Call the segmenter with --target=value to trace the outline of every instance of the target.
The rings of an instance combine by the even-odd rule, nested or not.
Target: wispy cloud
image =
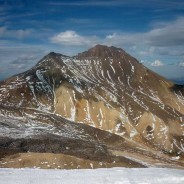
[[[30,29],[16,29],[18,30],[9,29],[6,27],[0,27],[0,38],[13,37],[20,39],[26,37],[31,34],[32,30]]]
[[[0,13],[5,12],[10,9],[10,6],[6,3],[5,2],[3,3],[2,4],[0,0],[1,7],[0,5]]]
[[[31,66],[32,66],[34,62],[36,62],[39,57],[37,53],[37,55],[32,53],[26,53],[28,54],[23,54],[19,56],[14,60],[9,63],[9,68],[15,68],[15,67],[19,69],[23,69],[26,68],[26,69]]]
[[[32,45],[20,43],[16,43],[8,41],[2,41],[4,42],[0,42],[0,68],[2,69],[0,72],[0,80],[8,77],[13,75],[17,73],[23,72],[35,65],[39,60],[40,59],[50,51],[51,51],[51,49],[45,50],[48,48],[44,48],[44,45]]]
[[[171,22],[166,23],[161,27],[156,28],[145,34],[146,38],[148,38],[148,44],[150,44],[156,46],[173,46],[184,45],[184,17],[181,17],[176,20]]]
[[[181,45],[184,46],[184,17],[181,17],[176,20],[171,22],[168,22],[159,27],[154,28],[147,32],[139,33],[135,33],[131,34],[127,33],[123,33],[117,34],[115,32],[113,37],[111,37],[107,36],[107,43],[118,44],[118,45],[123,44],[136,45],[134,44],[139,43],[151,46],[168,47],[173,46],[177,46]]]
[[[125,2],[119,1],[121,0],[117,0],[113,1],[111,0],[109,1],[85,1],[69,2],[70,1],[64,2],[60,2],[56,1],[55,3],[54,1],[52,2],[47,3],[50,5],[59,6],[57,5],[62,6],[118,6],[126,3],[128,2],[123,1]]]
[[[151,0],[147,1],[137,0],[111,0],[105,1],[107,0],[94,1],[90,0],[92,1],[87,0],[89,1],[80,0],[82,1],[74,1],[76,2],[66,1],[61,2],[59,1],[53,1],[48,3],[49,5],[56,6],[97,6],[106,7],[111,6],[109,7],[116,6],[125,6],[142,7],[146,6],[149,7],[155,6],[155,8],[160,7],[171,7],[174,9],[176,9],[181,8],[184,3],[178,0],[174,1],[176,2],[165,0],[161,0],[163,1],[157,0]]]
[[[173,0],[161,0],[163,1],[157,0],[151,0],[147,1],[137,0],[107,0],[109,1],[103,0],[98,1],[96,0],[94,1],[90,0],[86,1],[82,0],[77,0],[75,1],[51,1],[47,3],[48,5],[53,6],[64,6],[89,7],[100,7],[104,8],[115,7],[132,7],[132,4],[134,7],[141,8],[145,8],[143,7],[149,8],[150,6],[150,8],[154,7],[154,11],[162,11],[179,10],[183,10],[184,8],[184,2],[183,2],[179,0],[171,1]]]
[[[10,15],[11,14],[6,15],[8,14],[3,14],[5,15],[1,16],[0,20],[2,21],[6,21],[11,20],[23,18],[32,17],[40,14],[40,12],[34,12],[28,13],[30,12],[26,13],[22,13]]]

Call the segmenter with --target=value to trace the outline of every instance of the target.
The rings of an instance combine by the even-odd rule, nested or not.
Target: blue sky
[[[0,80],[15,74],[26,70],[33,66],[38,60],[51,51],[57,52],[68,55],[74,55],[87,49],[97,44],[113,45],[122,48],[136,58],[145,65],[151,69],[170,79],[179,79],[184,80],[184,0],[178,0],[111,0],[107,1],[101,0],[86,0],[74,1],[52,0],[0,0]]]

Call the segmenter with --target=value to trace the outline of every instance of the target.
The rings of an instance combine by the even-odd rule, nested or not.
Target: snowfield
[[[184,170],[171,169],[159,168],[135,168],[131,169],[127,168],[113,168],[107,169],[103,169],[91,169],[69,170],[53,170],[31,169],[0,169],[0,183],[3,184],[138,184],[136,183],[145,184],[184,184]]]

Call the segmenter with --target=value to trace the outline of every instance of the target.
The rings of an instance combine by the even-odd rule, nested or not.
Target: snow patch
[[[113,168],[105,169],[107,168],[99,169],[90,169],[68,170],[60,170],[46,169],[46,170],[35,168],[37,169],[0,169],[1,184],[41,184],[81,184],[135,184],[139,183],[144,184],[161,184],[165,183],[170,184],[184,184],[184,171],[175,169],[153,168]]]

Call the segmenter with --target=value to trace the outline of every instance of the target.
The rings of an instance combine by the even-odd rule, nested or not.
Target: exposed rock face
[[[126,166],[154,165],[155,158],[165,166],[178,165],[182,166],[182,160],[184,149],[184,87],[176,85],[146,68],[122,49],[98,45],[85,52],[81,53],[74,57],[70,57],[55,53],[51,53],[46,56],[33,68],[21,74],[12,77],[0,83],[0,102],[1,124],[0,131],[2,134],[0,142],[4,149],[12,149],[9,143],[3,144],[5,138],[8,141],[17,143],[14,147],[19,149],[20,152],[25,152],[31,150],[34,152],[45,152],[62,153],[79,157],[80,154],[83,159],[89,159],[99,161],[104,157],[116,159],[115,155],[119,154],[121,158],[118,162],[122,163]],[[103,147],[106,151],[101,153],[102,157],[95,154],[96,144]],[[46,145],[49,138],[55,147],[49,150],[52,145],[34,149],[35,145]],[[72,144],[70,151],[59,149],[58,141],[66,146]],[[93,152],[84,151],[88,144],[92,146]],[[178,155],[180,155],[180,161],[170,161]],[[128,162],[124,160],[127,155],[132,155]],[[75,144],[79,144],[79,153],[75,149]],[[109,136],[108,141],[103,141]],[[73,126],[78,128],[67,128]],[[68,136],[63,133],[67,131]],[[35,144],[33,137],[37,140]],[[41,138],[43,142],[37,141]],[[10,135],[7,137],[7,130]],[[86,135],[90,136],[85,140]],[[140,155],[145,152],[144,156]],[[24,130],[27,134],[23,134]],[[61,134],[57,132],[61,130]]]

